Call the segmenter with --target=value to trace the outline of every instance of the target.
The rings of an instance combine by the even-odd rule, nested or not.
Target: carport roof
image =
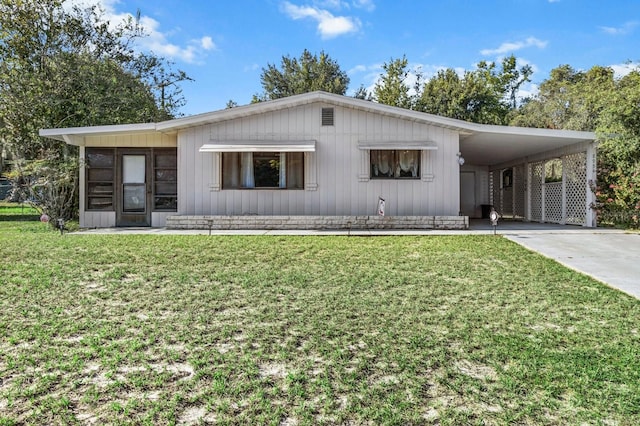
[[[590,142],[595,140],[595,133],[591,132],[544,129],[501,126],[475,125],[481,127],[476,131],[460,134],[460,151],[468,164],[483,165],[487,166],[505,163],[520,158],[533,156],[548,151],[584,142]]]

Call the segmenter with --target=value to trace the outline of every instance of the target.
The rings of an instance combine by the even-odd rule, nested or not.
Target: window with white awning
[[[212,142],[201,146],[200,152],[316,152],[316,140],[308,140],[306,141],[221,141]]]

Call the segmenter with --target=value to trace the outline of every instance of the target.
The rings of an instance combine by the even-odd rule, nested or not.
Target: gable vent
[[[334,108],[322,108],[321,115],[322,126],[333,126],[334,124]]]

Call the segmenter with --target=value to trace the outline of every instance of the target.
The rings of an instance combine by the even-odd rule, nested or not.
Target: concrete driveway
[[[520,233],[504,235],[505,237],[529,249],[553,259],[570,268],[583,273],[635,297],[640,299],[640,235],[620,232],[590,232],[586,230],[582,232],[560,233]]]

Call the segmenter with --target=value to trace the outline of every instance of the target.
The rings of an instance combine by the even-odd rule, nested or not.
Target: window
[[[375,179],[416,179],[420,177],[420,150],[370,150],[370,178]]]
[[[222,159],[223,189],[259,188],[304,189],[304,156],[302,152],[223,152]]]
[[[103,149],[87,148],[85,153],[86,167],[86,186],[87,200],[86,210],[91,210],[114,211],[115,149]]]
[[[177,211],[177,150],[154,150],[154,171],[153,175],[154,181],[154,209],[160,211]]]

